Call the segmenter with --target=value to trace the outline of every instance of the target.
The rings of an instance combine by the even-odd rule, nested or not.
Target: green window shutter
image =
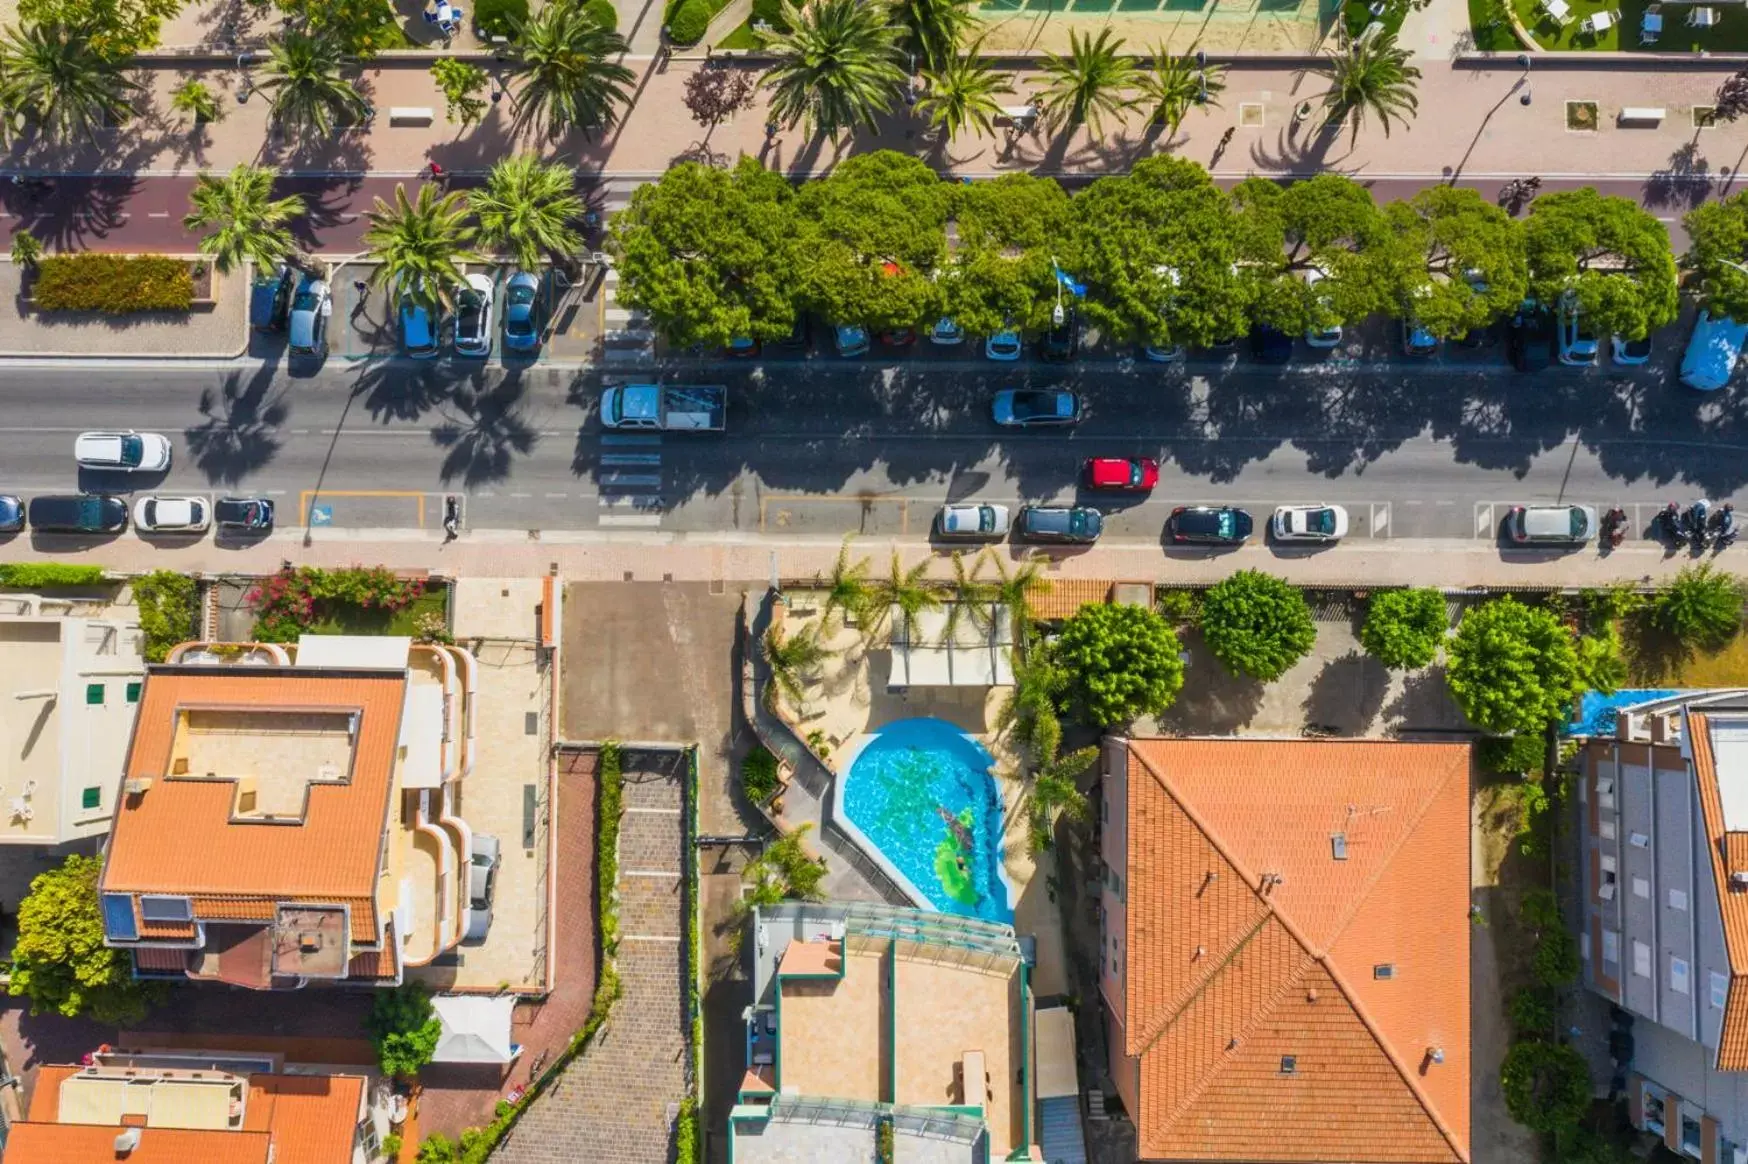
[[[102,705],[105,701],[105,685],[101,683],[89,683],[86,689],[86,705]]]
[[[82,809],[95,809],[101,806],[101,787],[87,787],[82,790]]]
[[[142,688],[142,683],[137,682],[129,682],[126,686],[126,701],[131,704],[136,704],[139,700]]]

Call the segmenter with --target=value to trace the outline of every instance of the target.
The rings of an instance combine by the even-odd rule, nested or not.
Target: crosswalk
[[[632,367],[653,363],[655,358],[655,333],[643,311],[622,306],[617,297],[620,274],[616,267],[609,267],[605,272],[602,285],[602,362],[609,366]],[[629,204],[632,191],[638,183],[634,180],[608,179],[600,205],[607,219]]]
[[[605,433],[601,438],[602,451],[598,463],[597,479],[599,511],[598,524],[605,528],[659,528],[663,515],[661,433]]]

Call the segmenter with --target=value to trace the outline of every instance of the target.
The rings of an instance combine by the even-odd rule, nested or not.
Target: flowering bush
[[[308,567],[280,570],[249,592],[246,600],[256,613],[255,640],[265,642],[289,642],[341,608],[349,607],[364,611],[396,612],[417,601],[426,591],[426,580],[401,578],[385,567],[357,567],[330,570]]]

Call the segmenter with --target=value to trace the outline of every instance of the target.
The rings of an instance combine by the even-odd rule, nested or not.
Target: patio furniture
[[[1693,27],[1706,28],[1714,26],[1718,23],[1718,11],[1710,7],[1700,7],[1692,10],[1689,14],[1687,24]]]
[[[1663,28],[1663,19],[1658,6],[1653,6],[1647,8],[1642,18],[1640,36],[1640,44],[1650,44],[1656,42]]]
[[[1571,19],[1570,8],[1565,0],[1548,0],[1544,6],[1547,13],[1558,23],[1565,24]]]

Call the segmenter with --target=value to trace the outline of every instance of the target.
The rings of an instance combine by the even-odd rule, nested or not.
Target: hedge
[[[476,29],[484,37],[499,36],[514,38],[518,27],[529,19],[529,0],[477,0],[474,8]]]
[[[773,32],[787,32],[788,27],[783,15],[783,0],[753,0],[751,21],[756,25],[761,22],[770,26]]]
[[[56,563],[0,563],[0,588],[35,589],[62,587],[79,587],[102,585],[106,580],[104,568],[99,566]]]
[[[194,637],[198,587],[194,579],[174,571],[160,570],[138,579],[133,583],[133,593],[144,638],[144,657],[147,662],[164,662],[170,650]]]
[[[33,305],[43,311],[95,311],[115,316],[146,312],[185,312],[191,309],[194,296],[192,272],[187,261],[159,256],[125,256],[82,251],[76,254],[47,256],[41,259],[32,292]]]
[[[617,31],[617,11],[611,0],[588,0],[583,6],[584,13],[592,18],[599,24],[611,31]]]
[[[668,33],[672,41],[683,46],[695,45],[706,33],[714,13],[712,5],[706,0],[684,0],[669,25]]]

